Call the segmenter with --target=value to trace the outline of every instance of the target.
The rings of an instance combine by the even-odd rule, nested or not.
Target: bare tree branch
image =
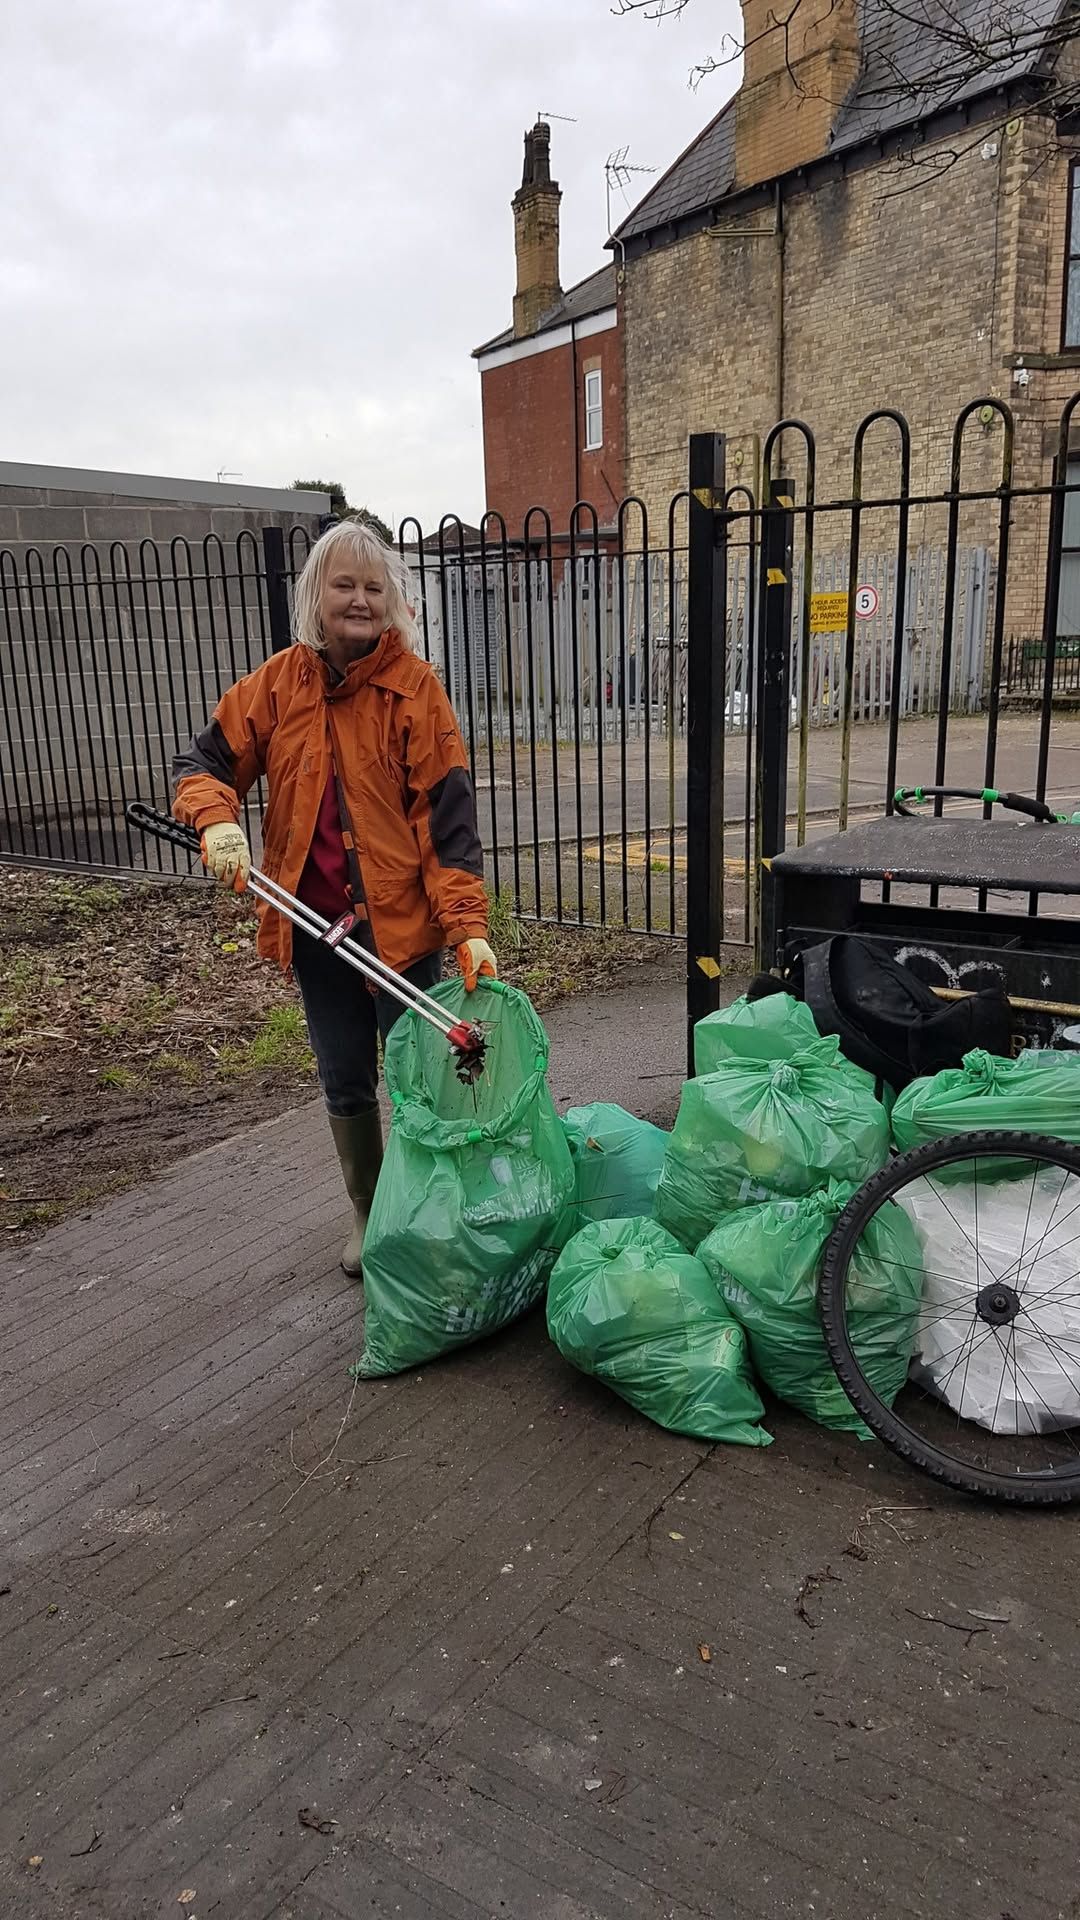
[[[1070,8],[1049,24],[1032,17],[1021,0],[994,0],[975,11],[962,0],[877,0],[878,29],[865,50],[855,106],[871,139],[882,122],[895,124],[898,107],[914,128],[910,144],[892,158],[891,170],[911,176],[899,192],[941,175],[996,131],[985,121],[970,141],[922,152],[916,123],[944,107],[1023,81],[1029,93],[1009,100],[1001,122],[1039,118],[1049,121],[1080,111],[1080,86],[1055,75],[1062,51],[1080,41],[1080,9]],[[805,0],[790,0],[767,12],[763,28],[750,39],[725,35],[718,51],[699,60],[688,75],[691,88],[743,58],[748,49],[777,34],[782,38],[781,60],[797,97],[827,99],[838,111],[847,100],[808,86],[792,56],[792,30]],[[692,0],[615,0],[611,11],[619,17],[638,12],[657,23],[684,15]],[[839,0],[829,0],[828,14],[820,15],[815,1],[815,25],[831,13]]]

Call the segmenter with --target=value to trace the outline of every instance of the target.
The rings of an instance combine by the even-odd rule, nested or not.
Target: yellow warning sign
[[[812,633],[830,633],[846,631],[849,603],[849,595],[845,592],[813,593],[810,605],[810,629]]]

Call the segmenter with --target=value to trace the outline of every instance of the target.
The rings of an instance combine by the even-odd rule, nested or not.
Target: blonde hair
[[[396,550],[388,546],[369,525],[353,518],[335,522],[314,544],[295,585],[293,599],[293,627],[296,641],[320,653],[325,647],[320,618],[321,597],[328,572],[343,555],[362,566],[378,565],[384,570],[387,584],[387,626],[396,629],[409,649],[418,651],[418,637],[414,610],[415,594],[409,570]]]

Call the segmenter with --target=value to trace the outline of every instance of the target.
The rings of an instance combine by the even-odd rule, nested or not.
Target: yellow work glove
[[[460,944],[455,952],[467,992],[473,992],[476,988],[478,976],[495,979],[499,976],[495,953],[485,939],[471,939]]]
[[[201,835],[201,852],[204,866],[213,877],[238,893],[244,890],[252,864],[248,842],[242,830],[233,821],[209,825]]]

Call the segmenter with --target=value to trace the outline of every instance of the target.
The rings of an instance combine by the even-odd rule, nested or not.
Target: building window
[[[603,408],[601,371],[596,369],[586,372],[584,379],[585,425],[585,451],[599,450],[603,443]],[[1080,316],[1080,298],[1078,298],[1078,316]],[[1078,240],[1080,240],[1080,227],[1078,227]],[[1078,261],[1078,272],[1080,272],[1080,261]]]
[[[1067,250],[1065,266],[1065,287],[1062,346],[1067,349],[1080,347],[1080,161],[1073,161],[1070,166],[1069,181],[1069,202],[1067,226]]]

